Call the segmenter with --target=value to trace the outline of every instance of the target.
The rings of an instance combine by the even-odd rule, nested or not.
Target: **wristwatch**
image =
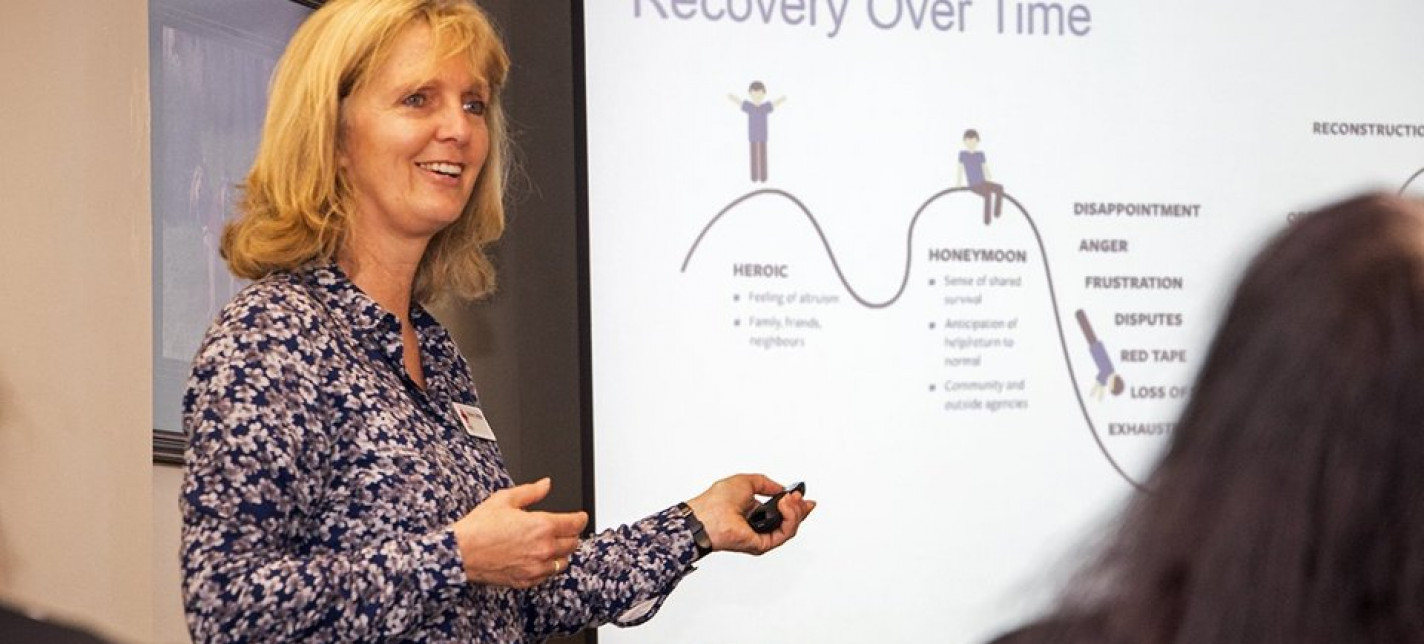
[[[692,509],[687,503],[683,502],[676,507],[676,515],[682,518],[686,526],[692,534],[696,550],[694,561],[700,559],[713,551],[712,543],[703,524],[696,516]]]

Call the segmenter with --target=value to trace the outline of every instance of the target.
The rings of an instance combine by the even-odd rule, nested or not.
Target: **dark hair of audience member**
[[[1307,215],[1275,238],[1251,263],[1229,305],[1165,454],[1096,558],[1071,585],[1056,613],[1000,642],[1072,642],[1230,644],[1400,643],[1424,641],[1424,206],[1388,196],[1364,196]]]

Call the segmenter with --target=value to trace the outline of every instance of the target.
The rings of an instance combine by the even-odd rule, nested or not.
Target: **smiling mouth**
[[[463,164],[444,162],[425,162],[423,163],[416,163],[418,167],[447,177],[458,178],[463,174]]]

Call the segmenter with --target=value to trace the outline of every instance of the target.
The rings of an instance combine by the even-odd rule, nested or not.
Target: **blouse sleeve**
[[[527,596],[526,629],[533,640],[573,633],[585,628],[610,623],[620,626],[632,626],[651,619],[673,588],[690,570],[696,551],[690,531],[673,507],[635,523],[608,530],[583,542],[570,559],[568,572],[530,590]]]
[[[189,442],[181,501],[183,593],[189,628],[196,643],[269,641],[338,642],[379,641],[414,627],[429,602],[446,601],[466,582],[453,533],[444,529],[406,540],[393,540],[364,549],[340,553],[315,550],[306,539],[317,524],[308,512],[320,498],[325,425],[333,417],[320,386],[323,333],[314,332],[314,316],[256,306],[231,315],[210,333],[196,360],[184,402],[184,422]]]

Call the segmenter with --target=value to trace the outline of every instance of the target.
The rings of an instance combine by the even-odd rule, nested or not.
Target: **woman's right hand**
[[[686,502],[696,518],[702,522],[714,551],[733,551],[759,555],[778,547],[795,536],[802,521],[816,506],[816,502],[804,499],[799,491],[784,495],[777,505],[784,518],[779,528],[768,534],[760,534],[753,531],[746,519],[746,514],[759,503],[754,495],[771,496],[783,490],[780,484],[760,474],[740,474],[719,480],[699,496]]]
[[[578,547],[580,534],[589,520],[585,512],[557,513],[530,511],[524,509],[543,499],[551,488],[551,479],[545,478],[533,483],[520,485],[495,492],[452,526],[462,558],[467,579],[475,583],[523,588],[532,587],[568,569],[568,557]]]

